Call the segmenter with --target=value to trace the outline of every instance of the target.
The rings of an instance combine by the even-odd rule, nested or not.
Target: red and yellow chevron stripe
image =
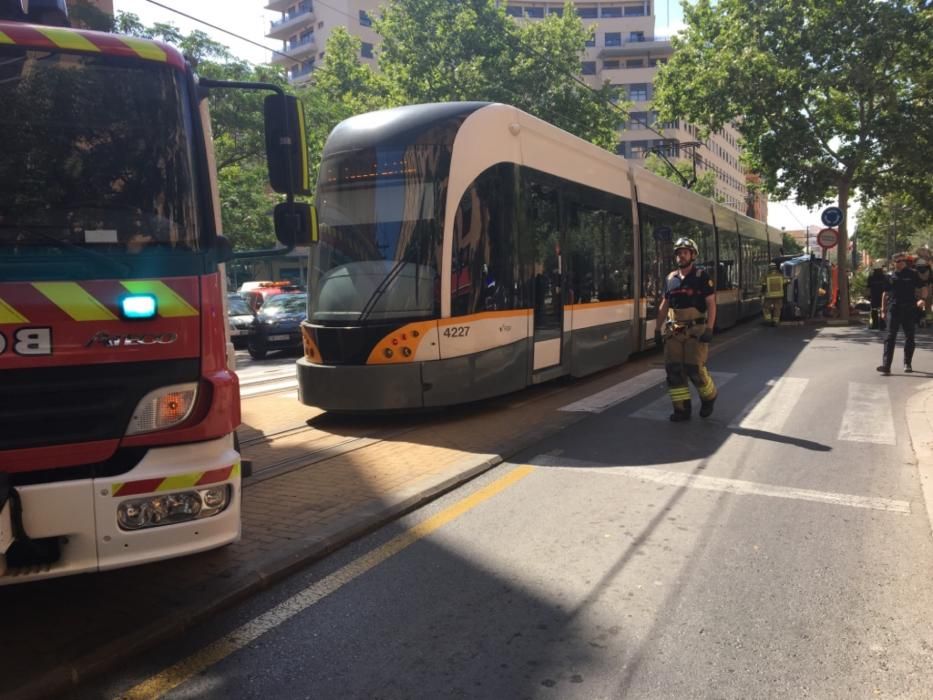
[[[157,299],[157,315],[162,318],[181,318],[198,316],[199,312],[192,302],[197,303],[194,289],[187,290],[191,285],[186,281],[179,281],[192,296],[191,302],[183,295],[161,280],[129,280],[112,283],[92,281],[82,283],[74,282],[41,282],[17,284],[13,283],[0,286],[0,325],[41,322],[46,319],[35,318],[37,310],[54,307],[65,313],[73,321],[82,322],[119,320],[115,303],[121,294],[151,294]]]
[[[238,462],[230,466],[208,471],[176,475],[170,477],[139,480],[113,484],[111,488],[111,497],[120,497],[193,488],[240,478],[240,463]]]
[[[8,22],[0,22],[0,45],[13,45],[27,48],[113,55],[163,63],[184,70],[185,62],[181,54],[175,49],[161,42],[111,34],[69,28],[51,27]]]

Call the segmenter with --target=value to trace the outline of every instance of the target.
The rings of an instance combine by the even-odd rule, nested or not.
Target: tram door
[[[537,371],[560,365],[562,347],[564,282],[566,278],[561,248],[561,224],[559,194],[557,188],[543,179],[531,177],[527,183],[529,206],[529,229],[532,248],[533,346],[533,370]]]

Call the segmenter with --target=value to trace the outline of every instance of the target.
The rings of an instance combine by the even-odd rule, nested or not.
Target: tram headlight
[[[232,486],[228,484],[201,489],[165,494],[160,494],[123,501],[117,508],[117,518],[120,529],[132,531],[201,519],[213,516],[223,511],[231,501]]]

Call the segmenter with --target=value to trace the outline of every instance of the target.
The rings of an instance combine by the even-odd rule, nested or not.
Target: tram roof
[[[439,140],[425,141],[425,131],[431,127],[443,126],[446,121],[453,128],[446,143],[452,143],[457,128],[464,118],[492,102],[450,102],[412,105],[377,111],[351,117],[339,123],[328,137],[323,156],[346,151],[369,147],[376,144],[389,145],[395,143],[407,145],[419,140],[425,143],[437,143]]]

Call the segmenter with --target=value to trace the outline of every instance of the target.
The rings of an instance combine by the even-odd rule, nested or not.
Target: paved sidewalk
[[[929,520],[933,525],[933,380],[923,384],[913,396],[906,403],[906,418],[911,440],[917,463],[922,490]]]
[[[243,501],[243,537],[240,542],[214,552],[117,571],[47,581],[0,589],[4,617],[0,663],[0,698],[14,700],[51,697],[211,617],[216,612],[246,597],[544,439],[589,415],[558,411],[560,407],[606,389],[657,364],[660,356],[650,354],[585,380],[545,384],[487,404],[447,411],[439,416],[411,419],[414,428],[384,441],[370,443],[309,466],[245,485]],[[293,417],[301,406],[278,395],[253,399],[249,409],[260,413],[275,404]],[[750,323],[729,332],[713,348],[713,356],[757,329]],[[289,458],[298,445],[279,450]]]

